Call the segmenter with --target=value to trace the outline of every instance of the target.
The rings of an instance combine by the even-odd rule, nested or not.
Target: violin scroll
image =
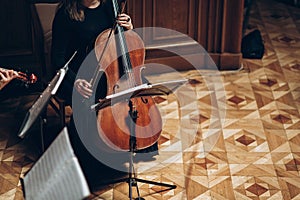
[[[30,85],[28,84],[33,84],[37,82],[38,79],[36,75],[32,73],[32,74],[29,75],[25,73],[21,72],[17,72],[18,74],[17,79],[18,79],[24,82],[24,83]]]

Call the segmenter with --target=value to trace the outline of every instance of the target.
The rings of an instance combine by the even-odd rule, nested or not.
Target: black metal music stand
[[[134,200],[145,200],[140,195],[138,187],[138,182],[160,186],[169,188],[161,191],[165,191],[174,189],[178,186],[174,185],[163,183],[147,180],[137,178],[136,171],[135,173],[133,159],[136,148],[135,124],[138,117],[138,111],[133,107],[132,103],[131,98],[146,96],[167,95],[173,93],[176,89],[188,81],[186,80],[177,80],[175,81],[171,81],[154,84],[153,85],[149,83],[138,86],[115,94],[107,96],[107,97],[98,101],[100,102],[91,106],[91,110],[98,111],[103,108],[114,104],[121,101],[128,101],[129,111],[128,111],[130,118],[131,116],[132,121],[129,125],[130,135],[129,144],[130,148],[129,152],[130,152],[129,168],[128,173],[128,178],[125,178],[111,182],[110,184],[121,182],[127,182],[129,186],[129,196],[130,200],[132,200],[132,187],[136,187],[138,197]]]
[[[17,135],[21,138],[25,138],[26,134],[38,117],[40,117],[41,121],[41,134],[42,150],[44,151],[43,129],[43,125],[45,120],[41,117],[41,114],[45,107],[48,103],[49,99],[54,95],[55,95],[66,74],[68,69],[68,65],[74,57],[76,55],[77,51],[74,52],[74,53],[64,66],[58,71],[54,77],[50,82],[46,88],[32,106],[27,113],[19,130],[19,134]]]

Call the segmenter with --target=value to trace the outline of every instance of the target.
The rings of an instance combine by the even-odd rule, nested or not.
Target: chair
[[[42,34],[43,38],[45,63],[47,72],[47,75],[49,76],[54,74],[54,71],[51,66],[51,62],[50,58],[51,54],[52,31],[52,25],[57,8],[58,4],[59,3],[53,3],[56,1],[48,1],[51,3],[47,3],[47,1],[35,1],[34,6],[36,10],[39,22],[42,30]],[[52,77],[47,77],[47,78],[51,78]]]

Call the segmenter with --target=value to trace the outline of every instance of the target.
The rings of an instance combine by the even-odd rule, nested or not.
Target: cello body
[[[152,97],[151,96],[141,97],[132,97],[128,96],[128,98],[113,103],[109,106],[99,110],[97,113],[97,127],[100,138],[111,148],[115,150],[127,151],[131,150],[130,142],[131,136],[134,136],[136,141],[134,150],[139,150],[144,149],[154,144],[159,138],[162,128],[162,121],[160,113]],[[96,56],[99,61],[100,70],[106,77],[106,95],[111,95],[131,88],[143,84],[142,74],[141,73],[144,65],[145,53],[144,43],[137,33],[133,31],[125,31],[122,33],[118,33],[111,38],[107,45],[105,44],[109,34],[110,30],[106,30],[98,36],[95,42],[95,50]],[[131,108],[138,113],[136,119],[132,119],[130,114]],[[126,52],[122,51],[123,45],[126,45]],[[120,37],[125,41],[120,41],[119,34],[124,34]],[[105,88],[97,88],[98,91]],[[106,54],[102,54],[104,50]]]

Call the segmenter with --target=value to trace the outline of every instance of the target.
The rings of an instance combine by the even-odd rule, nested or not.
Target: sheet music
[[[55,95],[68,70],[68,65],[77,53],[77,51],[74,52],[74,53],[64,66],[58,71],[54,77],[50,82],[46,88],[39,97],[27,113],[19,131],[18,137],[24,138],[26,133],[41,113],[44,108],[47,104],[52,95]]]
[[[55,85],[52,90],[51,93],[53,95],[55,95],[60,85],[63,80],[66,73],[66,70],[64,69],[60,69],[59,73],[58,73],[59,75]]]
[[[68,199],[72,200],[78,199],[82,199],[90,194],[88,186],[81,169],[77,159],[74,154],[73,150],[71,146],[66,127],[64,129],[27,174],[24,178],[25,195],[26,199],[35,199],[39,200],[41,199],[45,200],[60,199]]]
[[[75,51],[71,57],[64,66],[65,67],[63,67],[59,70],[58,75],[59,75],[57,81],[55,82],[55,86],[52,90],[51,94],[54,95],[55,95],[59,87],[65,76],[67,71],[68,71],[68,66],[69,64],[73,59],[77,53],[77,51]]]
[[[126,94],[130,94],[142,89],[152,88],[151,87],[153,86],[150,84],[144,84],[137,86],[120,92],[118,92],[118,93],[106,96],[105,100],[106,99],[111,99],[126,95]]]
[[[20,129],[19,137],[24,138],[25,134],[29,129],[41,113],[44,108],[47,104],[52,95],[51,92],[55,86],[60,77],[60,73],[57,73],[55,76],[48,85],[47,87],[42,93],[27,113],[22,125]]]
[[[172,93],[178,88],[182,85],[188,81],[185,79],[180,80],[168,81],[159,83],[151,84],[149,83],[140,85],[111,95],[106,96],[106,98],[98,100],[100,102],[91,106],[91,110],[98,110],[105,107],[118,102],[122,101],[127,100],[134,97],[145,96],[166,95],[168,95]]]

